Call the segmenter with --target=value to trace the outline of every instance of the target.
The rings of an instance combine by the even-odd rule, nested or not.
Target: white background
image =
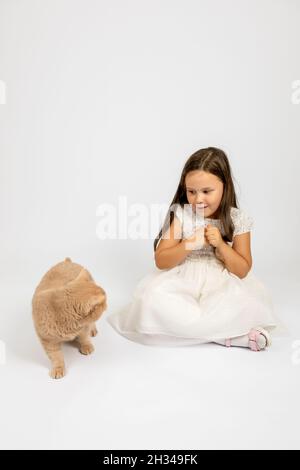
[[[0,365],[0,448],[228,448],[299,447],[299,408],[300,364],[293,359],[293,342],[300,339],[299,302],[299,138],[300,104],[292,104],[293,82],[300,79],[300,2],[296,0],[146,0],[0,0],[0,79],[6,83],[6,103],[0,106],[0,132],[0,271],[1,293],[0,338],[6,345],[6,365]],[[247,350],[228,350],[216,345],[177,349],[152,348],[132,343],[118,336],[102,318],[94,356],[84,358],[73,348],[66,346],[67,377],[58,383],[47,377],[48,362],[33,332],[30,304],[35,285],[50,267],[68,256],[87,267],[108,293],[109,308],[105,316],[128,301],[137,281],[153,267],[153,234],[148,240],[98,240],[96,209],[102,203],[118,204],[119,196],[126,196],[129,204],[169,204],[173,198],[184,163],[192,152],[207,145],[225,149],[231,162],[239,203],[255,220],[252,236],[253,271],[271,289],[277,312],[289,328],[290,338],[275,342],[270,351],[257,355]]]

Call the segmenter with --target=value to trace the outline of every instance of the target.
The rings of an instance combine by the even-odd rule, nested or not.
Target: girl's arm
[[[242,278],[246,277],[252,266],[252,260],[250,242],[250,232],[247,232],[242,234],[234,236],[232,247],[224,241],[216,248],[216,255],[224,264],[228,271],[236,275],[242,279]]]

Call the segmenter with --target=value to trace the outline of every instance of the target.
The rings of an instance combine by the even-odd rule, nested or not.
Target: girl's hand
[[[212,225],[208,224],[205,228],[205,235],[210,245],[211,245],[216,248],[220,247],[224,242],[224,241],[221,234],[219,228]]]
[[[210,246],[205,236],[205,233],[204,228],[206,227],[200,227],[199,229],[195,230],[195,232],[189,237],[185,239],[186,243],[186,248],[189,250],[198,250],[204,247]]]

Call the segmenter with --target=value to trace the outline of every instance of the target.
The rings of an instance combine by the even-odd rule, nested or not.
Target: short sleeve
[[[241,209],[233,208],[231,215],[232,220],[234,225],[234,229],[233,236],[238,235],[245,233],[246,233],[252,230],[254,223],[253,218]]]

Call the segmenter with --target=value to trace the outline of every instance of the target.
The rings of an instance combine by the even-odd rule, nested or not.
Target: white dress
[[[231,338],[246,334],[254,327],[261,326],[269,331],[277,326],[272,299],[266,287],[250,272],[242,279],[228,271],[220,260],[216,257],[214,248],[210,245],[190,252],[182,263],[170,269],[161,270],[155,267],[152,272],[140,279],[134,291],[132,301],[122,309],[108,316],[107,320],[118,333],[131,340],[144,344],[168,346],[174,346],[207,343],[220,339]],[[231,216],[234,226],[233,236],[250,231],[253,225],[253,219],[240,209],[231,207]],[[175,214],[181,222],[182,235],[185,239],[197,228],[198,216],[187,217],[181,206],[178,206]],[[218,227],[223,235],[220,220],[205,218],[205,222]]]

